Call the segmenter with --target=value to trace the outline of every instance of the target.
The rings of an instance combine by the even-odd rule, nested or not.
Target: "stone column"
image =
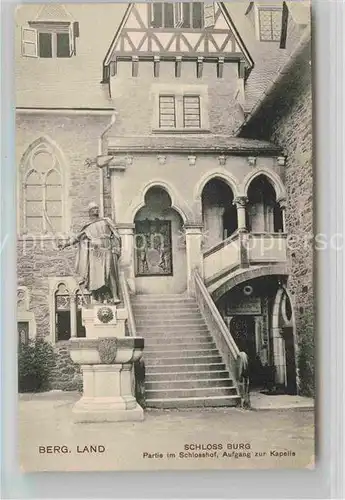
[[[70,322],[71,334],[71,338],[73,338],[77,337],[77,312],[76,295],[71,295],[70,298]]]
[[[197,270],[203,279],[203,268],[202,243],[202,225],[185,225],[186,243],[187,272],[187,287],[188,293],[192,295],[194,294],[193,277],[193,271]]]
[[[285,346],[285,342],[282,336],[282,331],[280,327],[280,314],[283,291],[280,287],[277,293],[274,304],[272,314],[272,318],[271,322],[272,326],[273,354],[274,364],[276,368],[276,384],[286,386],[286,369]]]
[[[121,270],[123,270],[131,291],[131,292],[135,293],[135,283],[134,260],[134,248],[135,244],[134,237],[134,233],[135,225],[131,223],[123,223],[121,224],[117,224],[118,231],[121,237],[122,248],[122,252],[121,257],[119,262]]]
[[[238,231],[243,232],[247,231],[246,222],[246,205],[248,201],[247,197],[243,196],[239,196],[241,197],[236,197],[234,200],[234,204],[236,204],[237,211],[238,227]]]
[[[274,362],[276,369],[276,384],[286,386],[286,374],[285,351],[285,344],[281,334],[280,328],[272,328],[273,342],[273,350]]]
[[[286,230],[286,199],[284,198],[279,200],[278,201],[282,214],[282,230],[285,234]]]

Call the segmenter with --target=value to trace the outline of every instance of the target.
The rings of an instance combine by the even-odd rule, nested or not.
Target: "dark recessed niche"
[[[292,253],[291,256],[293,258],[295,258],[296,254],[294,253]]]
[[[302,288],[302,292],[305,293],[309,292],[308,291],[308,286],[303,286]]]
[[[304,309],[305,308],[301,307],[300,306],[299,311],[302,315],[304,313]]]

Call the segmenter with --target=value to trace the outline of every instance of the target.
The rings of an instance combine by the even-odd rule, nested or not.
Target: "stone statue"
[[[88,209],[90,220],[81,230],[77,236],[72,238],[67,242],[59,245],[60,250],[72,245],[78,244],[78,251],[76,263],[76,272],[81,279],[79,283],[80,286],[87,289],[91,294],[93,301],[98,302],[110,302],[115,304],[120,302],[119,269],[118,261],[121,254],[121,238],[113,222],[108,218],[99,218],[99,206],[93,202],[89,204]]]

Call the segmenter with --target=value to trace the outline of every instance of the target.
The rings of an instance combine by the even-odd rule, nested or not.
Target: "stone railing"
[[[222,241],[206,251],[203,255],[204,261],[204,279],[207,284],[220,278],[224,273],[228,273],[237,268],[241,262],[241,233],[236,232],[228,238]]]
[[[136,332],[136,328],[134,316],[130,299],[129,289],[128,286],[125,276],[123,272],[120,272],[120,285],[124,303],[125,308],[127,309],[128,315],[128,328],[129,336],[133,337],[137,336]]]
[[[283,233],[258,233],[236,232],[232,235],[203,253],[204,263],[204,278],[207,286],[211,285],[230,273],[235,271],[240,268],[248,267],[251,265],[256,265],[278,263],[286,263],[287,259],[287,235]]]
[[[230,375],[233,379],[237,388],[237,359],[240,352],[232,336],[224,322],[222,317],[211,297],[203,281],[197,271],[194,271],[194,278],[195,296],[200,310],[213,337],[225,363]]]
[[[145,396],[145,363],[143,357],[139,357],[141,358],[134,362],[134,370],[133,385],[132,389],[137,401],[143,409],[146,407]],[[129,289],[123,270],[120,274],[120,285],[122,293],[125,308],[127,309],[128,314],[128,318],[127,322],[128,326],[128,332],[130,337],[137,337],[136,327],[135,320],[131,303]]]
[[[248,233],[246,236],[246,240],[244,243],[247,253],[248,260],[250,264],[273,263],[285,263],[287,259],[287,234],[283,233]]]

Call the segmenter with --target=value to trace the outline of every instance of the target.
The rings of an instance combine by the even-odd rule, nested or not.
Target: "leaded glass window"
[[[53,147],[43,140],[38,142],[36,146],[29,148],[24,164],[23,195],[23,231],[31,234],[63,232],[63,170],[58,154],[56,154]]]
[[[55,320],[56,341],[67,340],[71,337],[71,321],[70,298],[70,294],[65,284],[61,283],[58,287],[55,293]]]
[[[280,41],[281,34],[282,20],[282,9],[268,9],[260,8],[259,13],[259,23],[260,41]]]

